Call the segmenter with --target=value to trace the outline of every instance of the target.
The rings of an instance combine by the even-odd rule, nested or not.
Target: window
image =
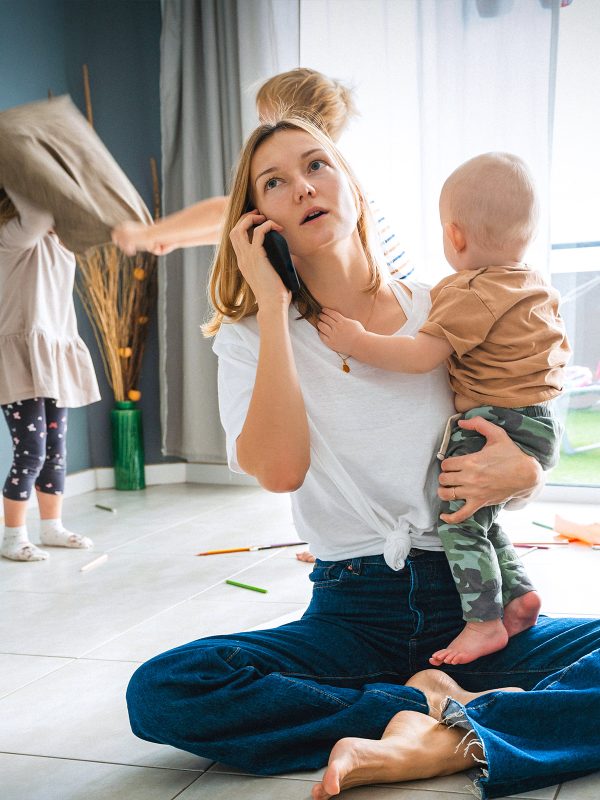
[[[573,353],[567,372],[568,381],[565,395],[558,404],[566,430],[559,464],[549,476],[549,482],[565,485],[600,486],[600,147],[600,112],[597,101],[600,91],[600,70],[597,53],[600,39],[600,6],[596,0],[576,0],[560,10],[551,185],[551,232],[552,250],[550,264],[552,282],[563,296],[562,309]]]

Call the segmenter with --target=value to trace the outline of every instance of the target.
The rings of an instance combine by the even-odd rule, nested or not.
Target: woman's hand
[[[502,428],[480,417],[458,421],[462,429],[474,430],[486,438],[487,442],[481,451],[472,454],[448,458],[442,462],[438,493],[439,498],[447,501],[458,499],[465,500],[465,504],[455,513],[440,515],[445,523],[459,523],[472,516],[480,507],[501,504],[514,497],[527,497],[543,482],[543,471],[537,460],[523,453]]]
[[[127,256],[133,256],[139,251],[145,251],[150,252],[156,255],[164,255],[172,251],[177,246],[164,244],[157,241],[157,236],[154,230],[154,225],[135,222],[127,221],[118,225],[113,229],[111,239]]]
[[[327,346],[336,352],[340,352],[348,355],[352,355],[356,344],[361,335],[365,333],[365,329],[361,323],[357,321],[346,317],[333,309],[323,308],[318,320],[317,327],[320,338]]]
[[[230,239],[236,255],[239,269],[254,294],[260,310],[270,304],[288,306],[291,300],[291,294],[284,285],[281,279],[269,261],[263,245],[265,234],[269,231],[274,230],[279,231],[284,230],[281,226],[256,211],[252,211],[243,215],[230,233]]]

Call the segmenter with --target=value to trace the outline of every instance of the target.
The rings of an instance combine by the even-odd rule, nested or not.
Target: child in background
[[[256,106],[259,119],[263,122],[284,107],[292,115],[306,115],[336,143],[353,117],[357,115],[351,88],[338,81],[309,68],[297,68],[274,76],[259,87],[256,97]],[[147,250],[160,256],[180,247],[219,244],[228,196],[218,196],[204,200],[166,217],[151,225],[127,221],[116,227],[113,233],[113,240],[127,255],[133,255],[138,250]],[[412,273],[414,268],[382,212],[371,198],[370,209],[376,223],[376,231],[390,274],[402,278]]]
[[[35,484],[41,520],[40,540],[43,545],[73,548],[91,548],[91,539],[65,529],[61,518],[66,465],[67,407],[84,406],[101,398],[88,349],[78,335],[72,295],[76,261],[72,253],[64,248],[52,230],[53,218],[16,194],[0,188],[0,400],[13,445],[13,462],[3,488],[4,532],[0,553],[5,558],[16,561],[42,561],[49,555],[30,541],[26,524],[27,501]]]
[[[445,183],[439,198],[445,257],[456,272],[431,289],[431,309],[426,322],[415,337],[376,335],[332,309],[323,309],[318,326],[322,341],[335,351],[384,369],[415,373],[428,372],[446,361],[458,414],[449,420],[438,458],[474,453],[484,447],[485,439],[476,432],[460,428],[460,420],[480,416],[500,426],[525,453],[536,458],[545,470],[556,463],[561,430],[548,403],[562,392],[563,370],[570,352],[558,310],[559,296],[540,275],[521,260],[534,234],[539,208],[531,175],[521,158],[505,153],[489,153],[472,158],[452,173]],[[535,624],[541,602],[508,538],[495,521],[501,506],[481,508],[461,524],[439,523],[438,532],[461,597],[465,628],[447,647],[433,654],[430,660],[433,665],[466,663],[505,647],[509,637]],[[442,513],[452,513],[464,505],[454,486],[454,500],[443,504]]]

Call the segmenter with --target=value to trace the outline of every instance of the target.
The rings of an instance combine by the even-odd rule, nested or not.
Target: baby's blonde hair
[[[0,187],[0,227],[12,219],[18,216],[17,210],[12,201],[4,189]]]
[[[322,128],[332,140],[337,141],[350,119],[358,114],[353,98],[353,90],[340,82],[312,69],[300,67],[274,76],[261,85],[257,92],[256,103],[262,121],[262,116],[306,116],[316,125]]]
[[[472,158],[457,168],[446,180],[442,189],[441,197],[446,199],[452,219],[448,220],[462,226],[481,248],[491,251],[502,252],[517,249],[523,252],[534,236],[536,231],[539,213],[537,193],[532,176],[526,163],[516,155],[502,152],[490,152]]]
[[[213,264],[209,282],[209,296],[214,312],[209,321],[201,327],[205,336],[212,336],[217,333],[224,319],[234,322],[257,313],[258,307],[253,293],[238,267],[237,260],[230,238],[231,231],[246,210],[255,207],[251,190],[251,168],[253,156],[262,144],[278,131],[299,130],[310,134],[331,157],[333,161],[346,176],[354,195],[357,212],[357,230],[362,248],[368,263],[370,280],[364,291],[371,293],[377,291],[382,281],[382,273],[370,247],[372,223],[368,203],[360,186],[351,169],[332,141],[321,130],[303,116],[284,118],[258,126],[249,136],[241,152],[231,188],[219,245]],[[300,280],[301,288],[296,304],[302,317],[313,318],[320,312],[321,306]]]

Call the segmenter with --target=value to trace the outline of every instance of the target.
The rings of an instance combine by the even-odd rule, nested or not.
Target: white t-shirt
[[[343,373],[340,357],[322,343],[315,328],[291,306],[289,323],[292,346],[309,422],[311,442],[311,464],[301,488],[291,494],[293,518],[299,536],[309,542],[317,559],[338,560],[383,553],[388,564],[395,569],[401,569],[410,545],[431,550],[442,550],[435,528],[439,511],[436,453],[448,417],[454,413],[453,401],[444,364],[429,373],[415,375],[386,371],[349,358],[350,373]],[[254,316],[232,324],[223,324],[212,346],[219,359],[218,381],[220,414],[226,434],[228,460],[231,470],[242,473],[236,458],[236,440],[243,429],[254,385],[259,347],[258,323]],[[404,283],[412,291],[412,299],[396,280],[390,284],[408,320],[396,334],[416,336],[431,307],[428,287],[408,280]]]

